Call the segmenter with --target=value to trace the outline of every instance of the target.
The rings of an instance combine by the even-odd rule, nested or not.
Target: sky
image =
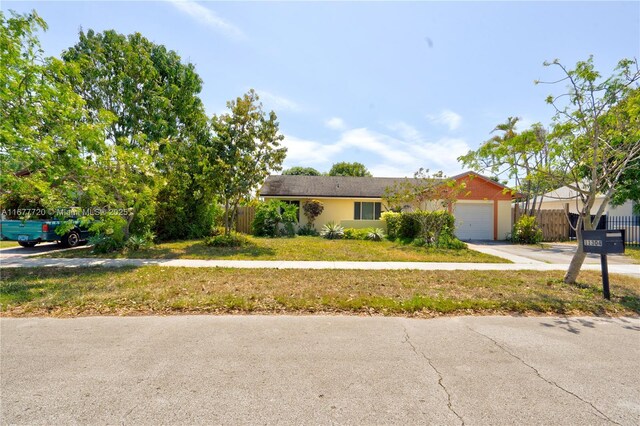
[[[538,121],[548,126],[554,111],[544,100],[548,95],[564,93],[564,84],[534,84],[535,80],[554,81],[561,77],[559,68],[542,66],[544,62],[556,59],[570,67],[593,54],[596,68],[607,77],[621,58],[640,57],[640,2],[272,2],[114,1],[20,2],[1,0],[0,9],[26,12],[35,9],[50,28],[39,36],[46,55],[56,56],[77,42],[79,29],[100,31],[112,29],[125,34],[139,32],[152,41],[176,51],[184,61],[193,63],[204,82],[201,97],[209,115],[225,112],[226,103],[252,88],[257,91],[266,110],[276,111],[288,153],[283,167],[304,166],[327,172],[335,161],[359,161],[376,176],[411,176],[419,167],[452,175],[464,170],[457,158],[492,137],[492,130],[510,116],[521,117],[521,130]]]

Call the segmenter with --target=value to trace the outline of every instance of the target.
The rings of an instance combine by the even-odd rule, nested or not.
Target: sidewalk
[[[528,263],[460,263],[412,262],[367,262],[345,261],[265,261],[219,260],[175,259],[107,259],[85,258],[64,259],[60,258],[11,258],[9,259],[0,259],[0,267],[4,268],[15,267],[67,267],[71,268],[96,266],[109,267],[119,267],[132,266],[136,267],[152,265],[171,267],[208,268],[244,268],[267,269],[312,269],[387,270],[476,270],[481,271],[494,270],[498,271],[507,270],[523,270],[544,271],[567,270],[567,264]],[[640,278],[640,265],[632,264],[628,265],[609,265],[609,272],[634,276]],[[584,264],[581,270],[600,270],[600,265]]]

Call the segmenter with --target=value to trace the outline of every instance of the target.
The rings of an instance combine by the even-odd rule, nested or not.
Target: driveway
[[[471,241],[469,245],[471,249],[506,258],[517,263],[526,263],[524,259],[528,259],[534,263],[569,264],[573,255],[578,247],[574,244],[568,243],[544,243],[544,246],[534,245],[522,245],[514,244],[502,241]],[[634,264],[634,260],[630,257],[622,255],[608,255],[608,264],[614,264],[627,265]],[[584,264],[601,264],[600,256],[595,254],[588,254]]]
[[[177,316],[171,317],[102,317],[67,319],[0,319],[1,343],[0,385],[2,390],[1,423],[27,424],[239,424],[330,424],[372,424],[376,423],[457,425],[490,424],[614,424],[635,425],[640,423],[640,370],[636,367],[640,345],[640,319],[570,318],[457,317],[427,320],[352,317]]]
[[[28,248],[19,246],[15,247],[0,249],[0,259],[11,259],[28,257],[49,252],[63,249],[60,245],[54,242],[49,243],[44,243],[38,244],[32,248]]]

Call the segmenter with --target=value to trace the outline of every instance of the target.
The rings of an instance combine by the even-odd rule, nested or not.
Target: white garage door
[[[458,238],[462,240],[493,240],[493,204],[457,203],[454,208],[454,212],[456,229],[455,233]]]

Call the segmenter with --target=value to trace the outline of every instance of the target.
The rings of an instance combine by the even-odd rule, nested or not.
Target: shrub
[[[387,234],[390,239],[395,239],[399,237],[399,233],[400,225],[402,218],[402,214],[395,212],[383,212],[381,216],[382,220],[386,223],[387,230]]]
[[[88,241],[93,247],[93,253],[106,253],[121,250],[125,244],[125,230],[127,223],[122,217],[115,215],[107,215],[92,223],[88,230],[93,234]]]
[[[205,245],[215,247],[241,247],[250,243],[247,237],[239,233],[233,233],[229,235],[219,235],[207,237],[205,238],[204,243]]]
[[[297,232],[298,235],[303,236],[318,236],[319,232],[314,228],[308,224],[303,227],[300,227]]]
[[[341,239],[344,235],[344,228],[340,225],[332,222],[328,222],[330,223],[325,224],[320,232],[321,236],[328,239]]]
[[[88,238],[88,243],[93,246],[92,251],[93,253],[100,254],[113,252],[119,250],[123,249],[123,243],[117,241],[113,238],[102,234],[96,234]]]
[[[413,239],[418,237],[420,233],[420,223],[417,219],[419,212],[404,212],[400,214],[400,221],[397,233],[397,237],[402,238],[409,239]]]
[[[343,238],[353,240],[364,240],[367,238],[368,230],[366,229],[346,228],[345,230],[344,228],[344,233]]]
[[[536,244],[541,242],[543,237],[542,230],[537,225],[536,219],[534,216],[524,215],[515,223],[512,235],[512,240],[514,243],[525,244]]]
[[[382,240],[385,236],[384,230],[380,228],[373,228],[368,230],[366,239],[374,241],[382,241]]]
[[[438,241],[437,246],[439,248],[459,250],[465,249],[467,248],[467,244],[459,240],[458,238],[447,235],[441,235]]]
[[[324,205],[320,201],[316,200],[308,200],[303,205],[303,211],[306,218],[307,218],[309,227],[313,228],[315,219],[322,213],[324,209]]]
[[[298,206],[292,204],[288,204],[278,200],[272,200],[257,205],[254,219],[252,225],[253,235],[260,236],[265,236],[276,237],[284,235],[295,235],[294,225],[297,221]]]
[[[437,245],[440,235],[447,235],[454,238],[455,220],[452,214],[445,211],[421,211],[400,213],[400,222],[396,237],[407,239],[423,238],[428,243]]]
[[[138,250],[151,247],[153,244],[155,239],[155,235],[151,232],[147,232],[141,235],[133,235],[129,237],[125,244],[125,248],[130,251],[138,251]]]
[[[225,232],[225,228],[222,226],[215,226],[215,225],[211,227],[210,231],[209,236],[216,236],[223,235]]]

